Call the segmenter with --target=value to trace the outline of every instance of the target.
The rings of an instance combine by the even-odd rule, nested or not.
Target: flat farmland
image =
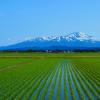
[[[100,53],[0,53],[0,100],[99,100],[100,98]]]

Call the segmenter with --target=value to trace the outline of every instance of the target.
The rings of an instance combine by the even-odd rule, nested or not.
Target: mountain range
[[[79,32],[72,32],[74,33],[70,33],[65,36],[58,36],[54,37],[56,36],[44,37],[40,37],[28,40],[22,42],[7,46],[0,47],[0,51],[6,50],[17,51],[17,50],[22,51],[32,50],[35,51],[54,51],[59,50],[57,51],[61,50],[59,51],[78,50],[93,50],[100,49],[100,42],[99,40],[95,40],[93,36],[90,36],[85,33]]]

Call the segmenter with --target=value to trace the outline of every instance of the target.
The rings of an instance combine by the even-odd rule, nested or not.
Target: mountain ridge
[[[20,50],[24,51],[29,50],[34,50],[38,51],[38,50],[42,51],[40,50],[46,50],[44,51],[49,50],[53,51],[58,50],[78,50],[76,49],[85,50],[89,50],[100,49],[100,41],[98,41],[94,39],[93,40],[93,36],[90,36],[85,33],[79,32],[72,32],[74,33],[70,33],[64,36],[57,36],[53,37],[55,36],[45,37],[40,37],[28,40],[15,44],[9,46],[1,47],[0,46],[0,50],[12,50],[10,51],[16,50]]]

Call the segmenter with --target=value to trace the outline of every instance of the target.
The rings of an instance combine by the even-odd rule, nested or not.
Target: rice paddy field
[[[0,100],[100,100],[100,53],[0,53]]]

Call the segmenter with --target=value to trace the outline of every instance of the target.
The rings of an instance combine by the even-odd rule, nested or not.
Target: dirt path
[[[1,56],[0,58],[26,58],[39,59],[43,59],[52,58],[50,59],[54,58],[53,59],[59,58],[57,59],[62,58],[100,58],[100,56],[64,56],[66,57],[60,56],[58,57],[54,56],[50,57],[40,56],[32,57],[34,56]]]
[[[0,71],[1,72],[6,70],[13,69],[20,67],[22,66],[20,65],[31,64],[33,62],[20,62],[22,63],[18,63],[13,65],[9,65],[4,68],[1,68]]]

